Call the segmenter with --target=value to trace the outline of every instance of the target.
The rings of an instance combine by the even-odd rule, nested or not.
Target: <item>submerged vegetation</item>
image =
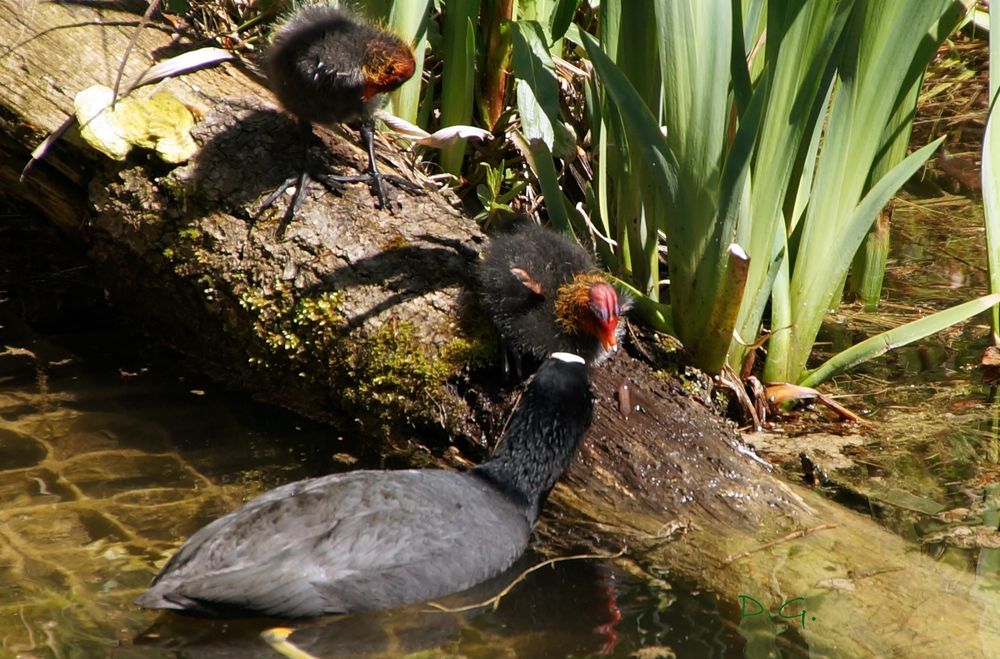
[[[939,147],[941,137],[909,151],[914,114],[926,68],[950,34],[983,16],[972,0],[888,0],[881,2],[810,0],[656,0],[648,2],[557,0],[466,0],[418,1],[369,0],[349,3],[399,32],[418,52],[418,75],[392,95],[392,112],[429,130],[455,123],[479,123],[499,138],[473,150],[460,141],[440,153],[437,167],[457,177],[458,190],[471,212],[484,221],[513,209],[544,215],[555,228],[591,242],[603,262],[638,298],[637,313],[647,325],[678,336],[692,362],[709,373],[750,374],[756,357],[762,356],[761,380],[814,385],[845,368],[991,308],[1000,298],[988,295],[908,324],[851,347],[817,367],[809,362],[823,319],[839,305],[845,286],[870,309],[878,304],[890,236],[885,204]],[[256,51],[266,36],[263,20],[286,8],[278,1],[255,4],[172,1],[168,4],[235,51]],[[997,226],[993,161],[983,158],[988,226]],[[996,248],[990,250],[993,294],[1000,292]],[[987,232],[995,246],[1000,231]]]

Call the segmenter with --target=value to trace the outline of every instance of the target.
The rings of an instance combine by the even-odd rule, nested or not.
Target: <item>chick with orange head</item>
[[[387,207],[383,177],[378,170],[374,150],[374,115],[383,94],[395,90],[413,76],[416,66],[412,48],[397,36],[365,22],[343,10],[324,5],[309,5],[302,8],[277,30],[264,57],[264,66],[270,86],[282,107],[297,118],[306,144],[313,139],[312,124],[349,123],[358,125],[361,140],[368,153],[368,167],[362,174],[354,176],[336,176],[311,173],[307,165],[300,174],[285,181],[264,203],[261,210],[270,206],[284,190],[294,185],[296,189],[289,213],[294,214],[302,200],[303,190],[313,178],[335,183],[370,182],[382,208]]]
[[[597,268],[591,256],[572,239],[543,228],[524,219],[514,225],[511,231],[493,237],[478,266],[477,289],[482,304],[504,341],[508,357],[513,357],[516,366],[524,356],[540,361],[553,352],[573,351],[592,364],[601,363],[617,346],[624,326],[619,321],[631,305],[631,298],[617,290]]]

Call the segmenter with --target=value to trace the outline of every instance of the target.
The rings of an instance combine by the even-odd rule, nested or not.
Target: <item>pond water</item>
[[[208,621],[141,610],[130,603],[182,541],[201,526],[262,491],[293,480],[348,469],[387,466],[352,437],[222,389],[180,365],[176,355],[149,346],[108,309],[82,258],[44,226],[17,214],[0,228],[0,292],[0,340],[7,350],[0,355],[0,654],[25,657],[276,657],[282,655],[260,635],[280,623],[274,620]],[[446,614],[421,605],[386,613],[328,619],[298,625],[287,641],[316,656],[449,656],[488,657],[634,656],[723,657],[755,656],[753,635],[740,626],[740,604],[668,578],[654,583],[631,575],[610,561],[565,561],[531,573],[493,608]],[[982,323],[975,323],[890,355],[834,383],[843,401],[878,422],[840,452],[830,450],[829,495],[866,512],[943,560],[974,568],[981,554],[962,529],[976,530],[990,514],[988,484],[995,482],[1000,458],[997,414],[972,368],[986,343]],[[887,289],[889,301],[877,315],[850,311],[832,318],[825,337],[836,345],[912,316],[914,305],[928,311],[961,301],[984,289],[985,274],[973,264],[982,250],[982,234],[974,220],[928,224],[925,210],[897,213],[894,230],[907,241],[894,252]],[[541,557],[528,556],[503,580],[441,602],[452,607],[484,600]],[[809,656],[808,648],[792,624],[765,644],[787,657]],[[787,462],[789,479],[801,480],[797,459]]]
[[[975,569],[985,560],[996,561],[1000,498],[1000,410],[995,403],[996,389],[983,381],[978,365],[989,342],[988,318],[985,313],[964,324],[893,351],[840,376],[821,387],[851,409],[863,413],[872,424],[856,430],[836,424],[831,434],[814,434],[793,444],[813,457],[829,479],[826,490],[831,497],[870,516],[922,548],[927,554],[965,569]],[[980,202],[957,197],[942,196],[933,200],[897,200],[892,226],[893,244],[880,307],[876,313],[863,312],[857,305],[844,305],[824,327],[819,353],[832,354],[874,334],[987,293],[985,240]],[[783,461],[788,476],[801,479],[802,469],[798,456],[787,450]]]

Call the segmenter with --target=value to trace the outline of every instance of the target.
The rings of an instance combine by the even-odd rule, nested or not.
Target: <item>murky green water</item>
[[[923,548],[929,555],[967,569],[976,569],[982,559],[981,550],[997,548],[997,484],[1000,473],[1000,410],[995,403],[996,390],[984,382],[977,366],[989,341],[988,317],[984,314],[961,326],[951,328],[918,343],[905,346],[837,378],[823,389],[837,394],[840,402],[867,415],[873,424],[842,437],[825,437],[818,440],[820,461],[830,465],[828,476],[840,487],[831,488],[831,496],[867,514]],[[847,306],[826,326],[824,336],[833,352],[876,333],[986,293],[985,242],[980,203],[953,198],[898,204],[893,219],[893,248],[879,312],[872,314]],[[798,464],[787,463],[789,473],[802,473]],[[823,452],[838,458],[824,460]]]

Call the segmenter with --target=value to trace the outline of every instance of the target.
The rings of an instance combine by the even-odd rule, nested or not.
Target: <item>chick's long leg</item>
[[[300,120],[298,124],[300,135],[300,140],[303,150],[303,160],[301,172],[288,178],[283,182],[265,199],[252,219],[251,225],[267,210],[272,206],[285,191],[294,186],[294,192],[290,203],[283,216],[278,229],[278,237],[282,236],[288,224],[300,208],[305,198],[305,192],[310,181],[314,179],[318,180],[328,187],[330,183],[315,175],[310,174],[311,166],[309,152],[310,143],[315,139],[310,122]]]
[[[374,119],[364,119],[359,128],[359,134],[363,145],[367,152],[369,160],[366,170],[362,174],[345,176],[341,175],[324,174],[315,177],[319,180],[333,184],[339,184],[357,182],[368,182],[377,198],[382,209],[389,209],[385,185],[386,180],[399,187],[419,192],[420,187],[409,181],[396,176],[382,174],[378,171],[374,143]]]
[[[336,175],[317,172],[318,168],[311,161],[309,146],[315,139],[311,123],[299,120],[300,141],[304,150],[302,170],[297,174],[285,180],[262,202],[261,206],[253,218],[251,225],[268,209],[272,206],[285,191],[294,186],[292,199],[282,218],[278,231],[279,238],[304,202],[307,185],[313,180],[320,182],[331,192],[339,193],[344,183],[365,182],[370,184],[379,201],[381,208],[388,209],[385,181],[391,182],[399,187],[415,191],[422,190],[418,185],[396,176],[383,175],[378,171],[374,146],[374,119],[369,119],[362,122],[359,132],[369,157],[368,167],[363,173],[356,175]]]

